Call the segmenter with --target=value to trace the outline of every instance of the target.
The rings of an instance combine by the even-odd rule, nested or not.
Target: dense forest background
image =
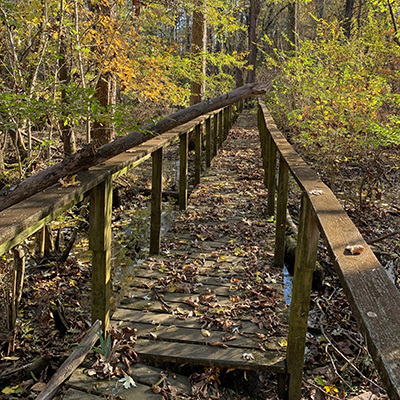
[[[398,145],[400,140],[400,77],[399,73],[400,39],[398,28],[400,5],[394,0],[324,0],[304,1],[218,0],[207,3],[203,0],[150,0],[146,2],[139,0],[47,0],[13,1],[2,0],[0,10],[0,57],[0,189],[6,190],[12,183],[34,173],[48,164],[74,152],[87,142],[96,139],[103,143],[111,141],[115,134],[123,135],[151,119],[167,115],[174,109],[185,107],[204,98],[209,98],[247,82],[271,81],[271,90],[266,99],[279,124],[302,138],[303,145],[318,151],[318,156],[327,160],[332,180],[339,165],[351,159],[371,163],[370,150],[382,146]]]

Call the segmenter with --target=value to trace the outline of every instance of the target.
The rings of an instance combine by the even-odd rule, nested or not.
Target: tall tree
[[[191,95],[190,104],[193,105],[205,99],[205,86],[206,64],[206,59],[205,55],[206,51],[207,40],[206,29],[207,31],[206,22],[206,0],[196,0],[193,13],[192,36],[192,44],[191,49],[192,59],[195,64],[196,74],[196,78],[191,81]]]
[[[351,33],[352,21],[354,10],[354,6],[355,0],[346,0],[346,2],[344,12],[344,16],[342,22],[342,28],[344,33],[347,38],[351,38]]]
[[[248,64],[250,67],[247,77],[247,83],[251,83],[255,82],[256,71],[257,49],[257,29],[258,15],[260,11],[260,0],[250,0],[249,14],[248,23],[248,45],[249,51]]]
[[[298,47],[298,2],[295,0],[296,1],[291,1],[288,5],[288,31],[289,47],[291,51],[295,51]]]
[[[97,28],[99,40],[95,49],[95,55],[97,63],[95,94],[98,102],[104,111],[111,111],[110,106],[115,105],[116,101],[116,82],[115,77],[111,70],[105,66],[113,37],[116,19],[116,3],[112,0],[105,0],[101,2],[92,0],[91,3],[91,8],[93,12],[98,18]],[[114,128],[107,118],[101,117],[94,120],[91,133],[92,138],[102,144],[112,141],[114,134]]]

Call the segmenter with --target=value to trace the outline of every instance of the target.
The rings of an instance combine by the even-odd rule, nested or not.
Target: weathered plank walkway
[[[243,114],[233,127],[227,140],[199,185],[191,196],[187,210],[179,215],[174,225],[163,239],[161,256],[150,257],[138,268],[124,299],[112,317],[112,323],[135,327],[138,338],[134,349],[144,364],[178,363],[241,369],[267,370],[279,374],[285,374],[285,354],[287,309],[284,301],[280,271],[273,267],[274,224],[268,220],[266,205],[267,194],[263,182],[262,162],[255,114]],[[86,375],[83,367],[73,373],[65,399],[93,399],[112,393],[116,383],[100,382]],[[157,370],[144,365],[136,365],[132,374],[139,387],[123,391],[124,398],[161,398],[150,387],[160,379]],[[190,387],[182,376],[180,382],[183,391],[190,392]]]

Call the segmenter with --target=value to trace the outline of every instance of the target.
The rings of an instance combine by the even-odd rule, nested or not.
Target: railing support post
[[[217,153],[218,143],[218,113],[215,113],[213,117],[213,157],[215,157]]]
[[[110,319],[111,274],[111,239],[112,201],[112,179],[109,177],[91,190],[90,199],[89,238],[89,248],[92,252],[92,323],[98,319],[102,321],[103,332],[107,332]]]
[[[300,400],[301,396],[301,391],[307,327],[313,273],[316,262],[319,232],[312,210],[311,205],[305,193],[302,194],[301,210],[298,239],[296,253],[292,299],[290,309],[289,328],[287,352],[287,365],[289,377],[289,385],[288,400]]]
[[[187,206],[187,186],[188,164],[188,133],[186,132],[180,136],[180,163],[179,186],[179,206],[180,210],[186,210]]]
[[[219,148],[221,148],[222,147],[224,138],[223,137],[223,110],[221,110],[218,114],[218,132],[219,144]]]
[[[201,132],[202,128],[200,123],[195,128],[195,185],[199,185],[201,178],[201,147],[202,137]]]
[[[211,117],[208,117],[206,120],[206,162],[206,166],[208,169],[211,165]]]
[[[224,139],[225,141],[228,135],[229,129],[229,107],[225,107],[223,111],[224,119],[223,140]]]
[[[276,227],[275,248],[275,252],[274,263],[276,266],[283,267],[284,263],[285,253],[285,237],[286,225],[287,211],[288,189],[288,185],[289,171],[288,166],[284,159],[280,156],[279,165],[279,179],[278,183],[277,206]]]
[[[267,144],[268,140],[267,129],[265,123],[264,117],[262,111],[261,106],[259,106],[258,113],[258,126],[260,138],[262,158],[264,174],[264,186],[268,188],[268,149]]]
[[[161,234],[161,221],[162,199],[162,175],[163,167],[162,169],[163,148],[161,148],[152,153],[152,179],[151,202],[151,217],[150,240],[150,254],[159,254],[160,250]]]
[[[276,155],[277,151],[276,146],[271,136],[272,135],[268,135],[267,142],[268,140],[268,198],[267,209],[268,215],[273,216],[275,211],[275,196],[276,174]]]

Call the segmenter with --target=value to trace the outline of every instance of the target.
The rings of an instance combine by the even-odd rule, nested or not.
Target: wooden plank
[[[150,239],[150,254],[159,254],[160,250],[161,236],[161,223],[162,201],[162,186],[163,164],[163,149],[161,148],[152,154],[152,178],[151,201],[151,216]]]
[[[284,355],[276,352],[253,350],[251,353],[255,360],[249,360],[245,359],[243,349],[237,348],[231,348],[227,349],[208,345],[200,345],[183,343],[154,341],[140,339],[136,341],[135,349],[136,353],[143,359],[148,360],[154,360],[166,362],[184,363],[225,368],[234,368],[248,370],[263,370],[280,373],[285,371]]]
[[[137,323],[151,324],[155,327],[163,325],[164,326],[171,326],[173,325],[188,328],[198,329],[199,323],[196,318],[179,319],[177,316],[169,314],[145,312],[122,307],[118,307],[113,315],[112,320],[119,325],[124,326],[124,325],[133,326]],[[267,334],[269,333],[264,329],[260,329],[256,324],[246,320],[236,320],[240,334],[254,334],[255,332]]]
[[[85,368],[78,368],[67,383],[68,387],[88,392],[104,397],[105,396],[117,395],[122,396],[126,400],[135,400],[139,399],[148,400],[161,400],[163,396],[154,393],[151,387],[137,382],[137,386],[126,389],[119,383],[117,379],[105,380],[100,380],[93,376],[88,376],[85,372]]]
[[[368,349],[373,359],[390,398],[400,400],[400,320],[397,313],[400,308],[400,293],[388,276],[365,241],[332,192],[307,165],[288,143],[284,136],[277,128],[266,107],[262,105],[264,115],[273,139],[278,147],[280,153],[285,159],[293,176],[301,188],[307,195],[312,206],[320,232],[325,241],[332,261],[338,274],[354,314],[366,339]],[[345,249],[349,245],[360,245],[364,247],[364,251],[358,255],[352,255]]]
[[[230,348],[241,348],[245,351],[250,352],[260,344],[266,351],[281,351],[282,347],[278,344],[282,340],[282,336],[273,336],[264,341],[262,341],[256,337],[254,332],[250,337],[230,334],[227,335],[233,337],[235,335],[236,339],[225,342],[223,342],[223,337],[226,336],[227,332],[220,331],[209,329],[210,336],[206,337],[201,333],[201,325],[197,323],[197,328],[189,328],[182,326],[172,325],[168,326],[160,325],[155,326],[151,324],[135,323],[130,322],[130,326],[137,330],[137,335],[139,338],[156,340],[173,341],[183,343],[196,344],[219,343],[223,343],[228,346]]]
[[[111,280],[111,239],[112,233],[111,229],[112,221],[112,182],[110,177],[91,190],[90,205],[89,230],[89,248],[92,252],[92,322],[98,319],[102,321],[103,332],[107,332],[109,324],[110,314]]]
[[[140,383],[151,387],[154,384],[158,383],[160,379],[160,375],[163,371],[162,369],[154,367],[139,363],[138,363],[131,367],[130,375],[135,381]],[[184,393],[191,395],[191,385],[189,382],[188,377],[179,374],[173,373],[175,374],[169,374],[167,379],[170,385],[174,386],[178,388]]]
[[[71,388],[67,390],[67,391],[63,397],[63,400],[98,400],[103,399],[103,396],[99,396],[92,394],[86,392],[81,390],[78,390]]]
[[[188,189],[187,188],[188,164],[188,133],[186,132],[180,136],[180,156],[179,179],[179,207],[181,211],[186,210],[187,206]]]

